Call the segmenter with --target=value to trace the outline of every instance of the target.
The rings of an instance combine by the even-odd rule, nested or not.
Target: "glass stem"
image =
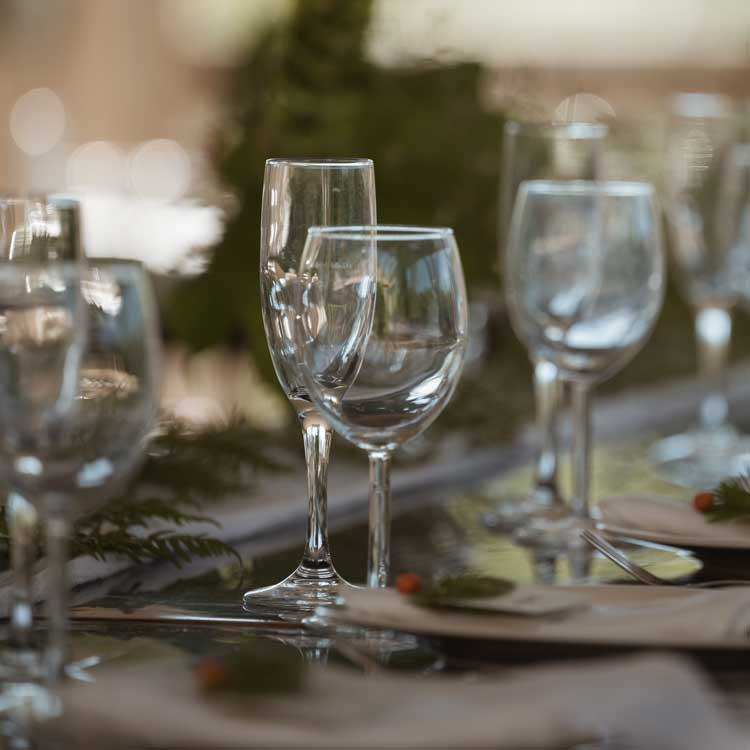
[[[587,384],[575,381],[572,385],[572,401],[574,425],[573,436],[573,498],[572,503],[575,516],[584,520],[590,520],[589,494],[591,418],[589,392],[589,388]]]
[[[729,310],[716,307],[707,307],[698,311],[695,318],[695,328],[700,374],[706,386],[706,391],[699,408],[699,422],[701,429],[714,430],[727,423],[729,408],[726,394],[727,378],[727,368],[732,329],[732,318]]]
[[[369,506],[369,532],[367,585],[373,588],[383,588],[387,586],[390,569],[390,531],[391,515],[390,470],[391,454],[386,451],[374,451],[369,453],[369,471],[370,483]]]
[[[11,490],[8,494],[6,505],[6,518],[10,539],[11,565],[13,577],[11,613],[11,642],[14,648],[27,649],[33,645],[33,578],[36,559],[36,535],[39,518],[35,507],[17,492]]]
[[[306,543],[302,561],[298,570],[302,574],[308,574],[313,577],[320,573],[329,573],[332,568],[330,557],[328,534],[327,479],[332,432],[330,427],[318,412],[312,409],[301,416],[307,469],[308,519]]]
[[[68,568],[70,540],[70,524],[67,499],[62,495],[54,493],[46,498],[45,530],[47,551],[47,592],[46,599],[48,626],[48,636],[46,660],[49,680],[54,686],[61,677],[68,659],[69,639],[69,589]]]
[[[557,421],[561,389],[557,368],[551,362],[540,360],[535,363],[533,375],[537,423],[540,445],[535,468],[535,484],[534,493],[536,501],[545,505],[557,505],[563,503],[558,486],[558,464]]]

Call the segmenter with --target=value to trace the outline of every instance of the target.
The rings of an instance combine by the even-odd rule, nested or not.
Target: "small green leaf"
[[[703,515],[711,522],[721,522],[740,519],[750,520],[750,475],[740,475],[733,478],[722,481],[713,492],[714,500],[712,508]]]
[[[493,577],[468,574],[460,574],[439,579],[427,588],[420,592],[411,596],[411,601],[419,606],[432,607],[439,607],[446,606],[455,600],[488,598],[502,596],[510,592],[515,588],[515,584],[509,580]]]

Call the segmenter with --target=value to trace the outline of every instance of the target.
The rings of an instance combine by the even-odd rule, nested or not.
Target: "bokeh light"
[[[125,188],[127,177],[127,159],[121,148],[112,143],[105,141],[93,141],[83,144],[75,149],[69,157],[66,165],[65,176],[67,188],[71,190],[83,190],[96,189],[106,191],[117,191]]]
[[[182,197],[188,190],[191,178],[191,170],[190,159],[185,149],[173,140],[158,139],[146,142],[138,146],[133,150],[130,160],[130,182],[133,189],[140,196],[169,202]]]
[[[66,120],[65,108],[59,96],[49,88],[35,88],[20,96],[16,101],[11,111],[9,125],[11,136],[19,149],[30,156],[40,156],[52,150],[61,140],[65,130]]]

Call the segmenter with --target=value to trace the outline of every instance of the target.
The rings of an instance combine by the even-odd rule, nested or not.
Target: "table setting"
[[[471,346],[470,297],[462,262],[461,235],[451,227],[391,223],[377,212],[376,165],[369,157],[271,157],[264,162],[259,275],[263,328],[276,377],[303,437],[293,445],[231,421],[204,432],[174,425],[161,407],[164,348],[159,305],[149,273],[138,261],[86,256],[77,201],[54,194],[0,196],[0,472],[5,485],[9,566],[0,591],[5,628],[0,656],[0,720],[10,747],[456,747],[743,748],[750,723],[740,705],[748,690],[716,686],[750,674],[750,437],[731,422],[727,378],[733,309],[750,293],[750,157],[736,125],[730,100],[692,93],[671,101],[664,185],[635,177],[608,159],[610,134],[605,123],[507,122],[503,134],[497,293],[522,357],[528,358],[534,406],[532,437],[476,450],[468,434],[427,439],[457,394]],[[673,271],[695,321],[701,399],[681,399],[698,422],[687,427],[654,417],[652,406],[681,394],[656,387],[592,399],[646,347],[657,326]]]

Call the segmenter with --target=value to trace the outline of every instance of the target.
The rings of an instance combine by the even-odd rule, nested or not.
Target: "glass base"
[[[278,584],[248,591],[243,595],[243,608],[248,613],[261,616],[276,616],[286,619],[290,617],[301,618],[313,612],[317,606],[332,605],[347,589],[356,588],[340,576],[331,565],[321,568],[311,568],[302,563],[291,575]]]
[[[409,633],[362,626],[339,621],[336,615],[336,608],[330,609],[322,608],[303,619],[306,630],[335,637],[335,648],[355,663],[363,661],[367,665],[367,660],[375,660],[370,666],[377,664],[383,666],[394,660],[395,656],[410,653],[420,653],[425,650],[423,639]]]
[[[9,718],[20,726],[28,726],[60,716],[62,712],[62,701],[53,691],[42,685],[30,682],[6,683],[0,693],[0,713]]]
[[[650,459],[661,475],[673,483],[693,489],[704,490],[712,488],[725,479],[750,471],[750,436],[740,433],[730,425],[711,430],[696,429],[662,439],[652,446],[649,453]]]
[[[510,533],[529,524],[539,517],[555,519],[569,516],[569,509],[561,500],[551,501],[546,497],[542,497],[537,493],[532,491],[524,495],[509,495],[502,498],[491,511],[486,512],[482,517],[482,523],[488,530]]]
[[[567,554],[588,547],[581,537],[582,530],[595,528],[594,520],[581,518],[568,512],[563,515],[558,514],[538,516],[513,532],[513,541],[520,546],[549,554]]]
[[[34,648],[18,648],[4,647],[0,652],[0,680],[4,683],[24,683],[33,682],[42,678],[44,674],[43,654],[41,650]]]

